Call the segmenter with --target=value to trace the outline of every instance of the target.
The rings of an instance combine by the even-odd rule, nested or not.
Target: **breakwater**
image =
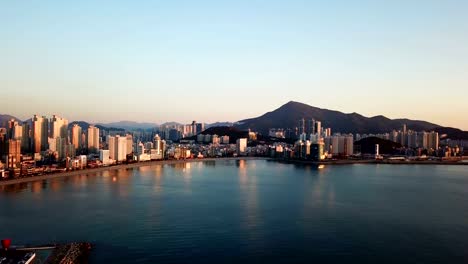
[[[47,264],[69,264],[88,263],[89,253],[92,247],[90,243],[86,242],[75,242],[73,243],[60,245],[55,248],[45,262]]]

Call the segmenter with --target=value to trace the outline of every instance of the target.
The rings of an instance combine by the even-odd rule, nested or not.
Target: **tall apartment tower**
[[[20,166],[21,148],[21,144],[20,140],[10,139],[7,143],[7,167],[12,169],[17,168]]]
[[[46,117],[40,117],[36,115],[34,115],[32,119],[32,131],[31,135],[32,143],[32,148],[34,153],[41,153],[39,152],[44,151],[47,149],[48,139],[48,121]]]
[[[298,130],[300,136],[301,135],[305,133],[306,133],[305,128],[305,119],[303,118],[299,120],[298,126],[299,132]]]
[[[306,133],[307,135],[314,134],[314,132],[315,120],[313,119],[309,119],[308,121],[307,119]]]
[[[54,116],[50,119],[50,126],[49,137],[53,138],[54,139],[59,138],[63,138],[67,139],[68,124],[68,120],[60,117],[56,115],[52,115]]]
[[[318,136],[319,139],[321,136],[321,132],[322,128],[321,127],[321,121],[315,121],[314,128],[314,134],[317,134]]]
[[[96,127],[92,125],[90,125],[87,132],[87,145],[88,151],[94,153],[98,153],[99,151],[99,142],[100,144],[99,136],[99,128]]]
[[[126,151],[125,155],[129,155],[129,154],[133,153],[133,136],[131,134],[127,134],[126,137]]]
[[[75,150],[81,148],[82,144],[82,129],[79,125],[75,124],[74,124],[71,130],[71,142],[73,145],[75,149]]]

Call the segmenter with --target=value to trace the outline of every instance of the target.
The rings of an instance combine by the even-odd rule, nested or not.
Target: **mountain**
[[[7,126],[7,122],[11,120],[11,119],[15,119],[17,121],[21,122],[21,120],[13,116],[5,114],[0,114],[0,127],[5,127]]]
[[[87,123],[89,122],[81,121],[74,121],[68,124],[68,128],[70,129],[72,128],[74,124],[78,124],[82,129],[83,130],[88,130],[88,129],[91,124]],[[99,125],[94,125],[101,130],[111,131],[124,131],[126,130],[122,128],[108,127],[101,125],[97,124]]]
[[[104,123],[100,123],[97,125],[101,125],[106,127],[110,127],[119,128],[127,130],[146,129],[150,129],[156,127],[157,125],[153,123],[142,123],[131,121],[118,121],[120,122]]]
[[[436,127],[432,129],[437,132],[438,132],[441,139],[448,138],[453,139],[468,140],[468,131],[463,131],[459,129],[448,127]]]
[[[269,112],[259,117],[242,120],[238,122],[235,126],[240,129],[251,129],[267,135],[270,128],[294,128],[298,126],[298,121],[303,118],[308,119],[314,119],[322,122],[322,127],[330,127],[332,132],[351,133],[383,133],[401,129],[405,123],[408,129],[419,131],[420,130],[429,130],[441,126],[424,121],[404,119],[390,119],[381,115],[372,117],[366,117],[356,113],[352,113],[348,114],[332,110],[318,108],[302,103],[291,101],[271,112]]]
[[[166,122],[162,124],[161,123],[160,127],[170,127],[183,125],[181,123],[175,122]]]
[[[207,124],[206,123],[205,128],[216,127],[231,127],[235,124],[231,122],[216,122],[211,124]]]

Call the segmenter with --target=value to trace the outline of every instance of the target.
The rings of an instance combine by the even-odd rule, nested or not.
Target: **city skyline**
[[[0,3],[2,29],[0,33],[6,41],[0,42],[0,85],[8,98],[0,106],[0,113],[14,115],[21,119],[29,118],[35,113],[51,116],[56,113],[71,120],[82,120],[94,123],[105,123],[125,120],[156,123],[171,121],[186,123],[194,119],[209,123],[229,121],[233,122],[261,115],[291,100],[348,113],[356,112],[366,116],[384,115],[389,118],[410,118],[468,130],[467,102],[468,19],[463,12],[468,4],[455,1],[422,1],[381,3],[349,1],[345,3],[338,1],[323,3],[311,1],[292,1],[285,3],[268,1],[220,3],[215,1],[155,3],[143,1],[137,3],[81,1],[77,3],[62,3],[56,0],[27,3],[11,1]]]
[[[125,127],[129,126],[129,129],[133,125],[142,125],[145,127],[151,124],[156,126],[175,123],[181,125],[187,124],[193,122],[193,120],[198,118],[186,118],[186,120],[192,120],[188,122],[176,120],[170,120],[160,119],[163,121],[157,122],[150,122],[143,119],[142,121],[134,120],[116,120],[108,121],[80,120],[69,119],[68,116],[63,115],[60,113],[39,113],[41,112],[32,114],[28,117],[22,118],[13,114],[7,113],[0,113],[12,116],[18,119],[22,122],[30,120],[36,116],[38,117],[53,118],[57,117],[66,118],[70,122],[85,122],[91,125],[114,125],[120,123]],[[259,117],[269,112],[280,109],[279,108],[275,108],[260,114],[256,116],[247,117],[237,120],[220,120],[209,122],[202,120],[197,120],[205,124],[226,123],[231,123],[235,124],[236,122],[253,118]],[[415,121],[423,121],[436,124],[444,127],[444,125],[435,123],[430,120],[414,119],[408,119]],[[322,110],[335,111],[342,112],[335,109],[330,109],[322,108]],[[455,128],[463,130],[467,130],[460,126],[455,126]],[[369,118],[376,117],[374,116],[367,116],[363,115],[364,117]],[[302,104],[301,102],[289,101],[288,104],[292,102]],[[378,116],[383,116],[390,118],[384,115],[375,115]],[[341,112],[348,115],[352,113],[347,113]],[[281,106],[277,106],[280,107],[286,105],[285,103]],[[408,118],[406,117],[400,117],[403,118]]]

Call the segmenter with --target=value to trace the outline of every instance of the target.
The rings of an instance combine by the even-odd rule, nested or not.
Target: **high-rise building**
[[[323,159],[324,155],[324,143],[312,143],[310,147],[310,158],[315,161],[318,161]]]
[[[126,150],[125,154],[128,155],[132,153],[133,153],[133,136],[131,134],[127,134],[126,137]]]
[[[236,146],[237,154],[240,155],[245,155],[247,150],[247,138],[238,138],[236,142]]]
[[[80,149],[81,149],[82,145],[82,129],[78,124],[74,124],[71,130],[71,142],[75,148],[75,150]]]
[[[306,132],[304,132],[308,135],[314,134],[314,130],[315,120],[313,119],[309,119],[308,121],[307,119],[307,123]]]
[[[48,121],[46,117],[40,117],[36,115],[34,115],[32,119],[32,131],[31,135],[32,139],[32,148],[34,153],[38,153],[47,149],[48,139]]]
[[[105,165],[111,164],[110,163],[110,151],[108,150],[99,150],[99,160]]]
[[[115,160],[117,159],[117,154],[116,141],[116,137],[114,136],[108,136],[107,139],[108,143],[109,155],[110,159]]]
[[[205,129],[205,124],[203,123],[198,123],[196,124],[197,128],[197,134],[203,132]]]
[[[298,126],[299,132],[298,130],[299,134],[300,135],[304,134],[306,133],[305,126],[305,119],[303,118],[299,120]]]
[[[22,125],[22,134],[21,147],[23,152],[28,153],[31,151],[31,138],[30,133],[31,133],[30,129],[30,125],[26,122],[25,121]]]
[[[117,150],[117,161],[124,161],[126,160],[127,152],[127,137],[124,137],[116,136]]]
[[[165,141],[163,140],[161,140],[160,136],[157,134],[154,138],[154,144],[153,144],[155,151],[155,157],[152,159],[164,159],[165,153]]]
[[[68,124],[68,120],[67,120],[56,115],[52,115],[54,116],[50,119],[50,126],[49,137],[54,138],[54,139],[58,137],[67,139]]]
[[[325,148],[330,154],[344,156],[348,156],[353,154],[354,150],[354,138],[352,134],[347,135],[343,135],[337,134],[330,137],[326,138],[325,139]]]
[[[7,158],[6,167],[12,169],[19,168],[21,160],[20,161],[21,155],[21,141],[19,140],[11,139],[7,141]]]
[[[90,125],[88,129],[87,142],[88,151],[93,153],[97,153],[99,150],[99,145],[100,141],[99,134],[99,128],[92,125]]]
[[[321,138],[321,121],[315,121],[314,128],[314,134],[317,134],[319,139]]]
[[[431,131],[433,132],[428,133],[428,148],[426,149],[438,150],[439,148],[439,137],[438,132]]]

